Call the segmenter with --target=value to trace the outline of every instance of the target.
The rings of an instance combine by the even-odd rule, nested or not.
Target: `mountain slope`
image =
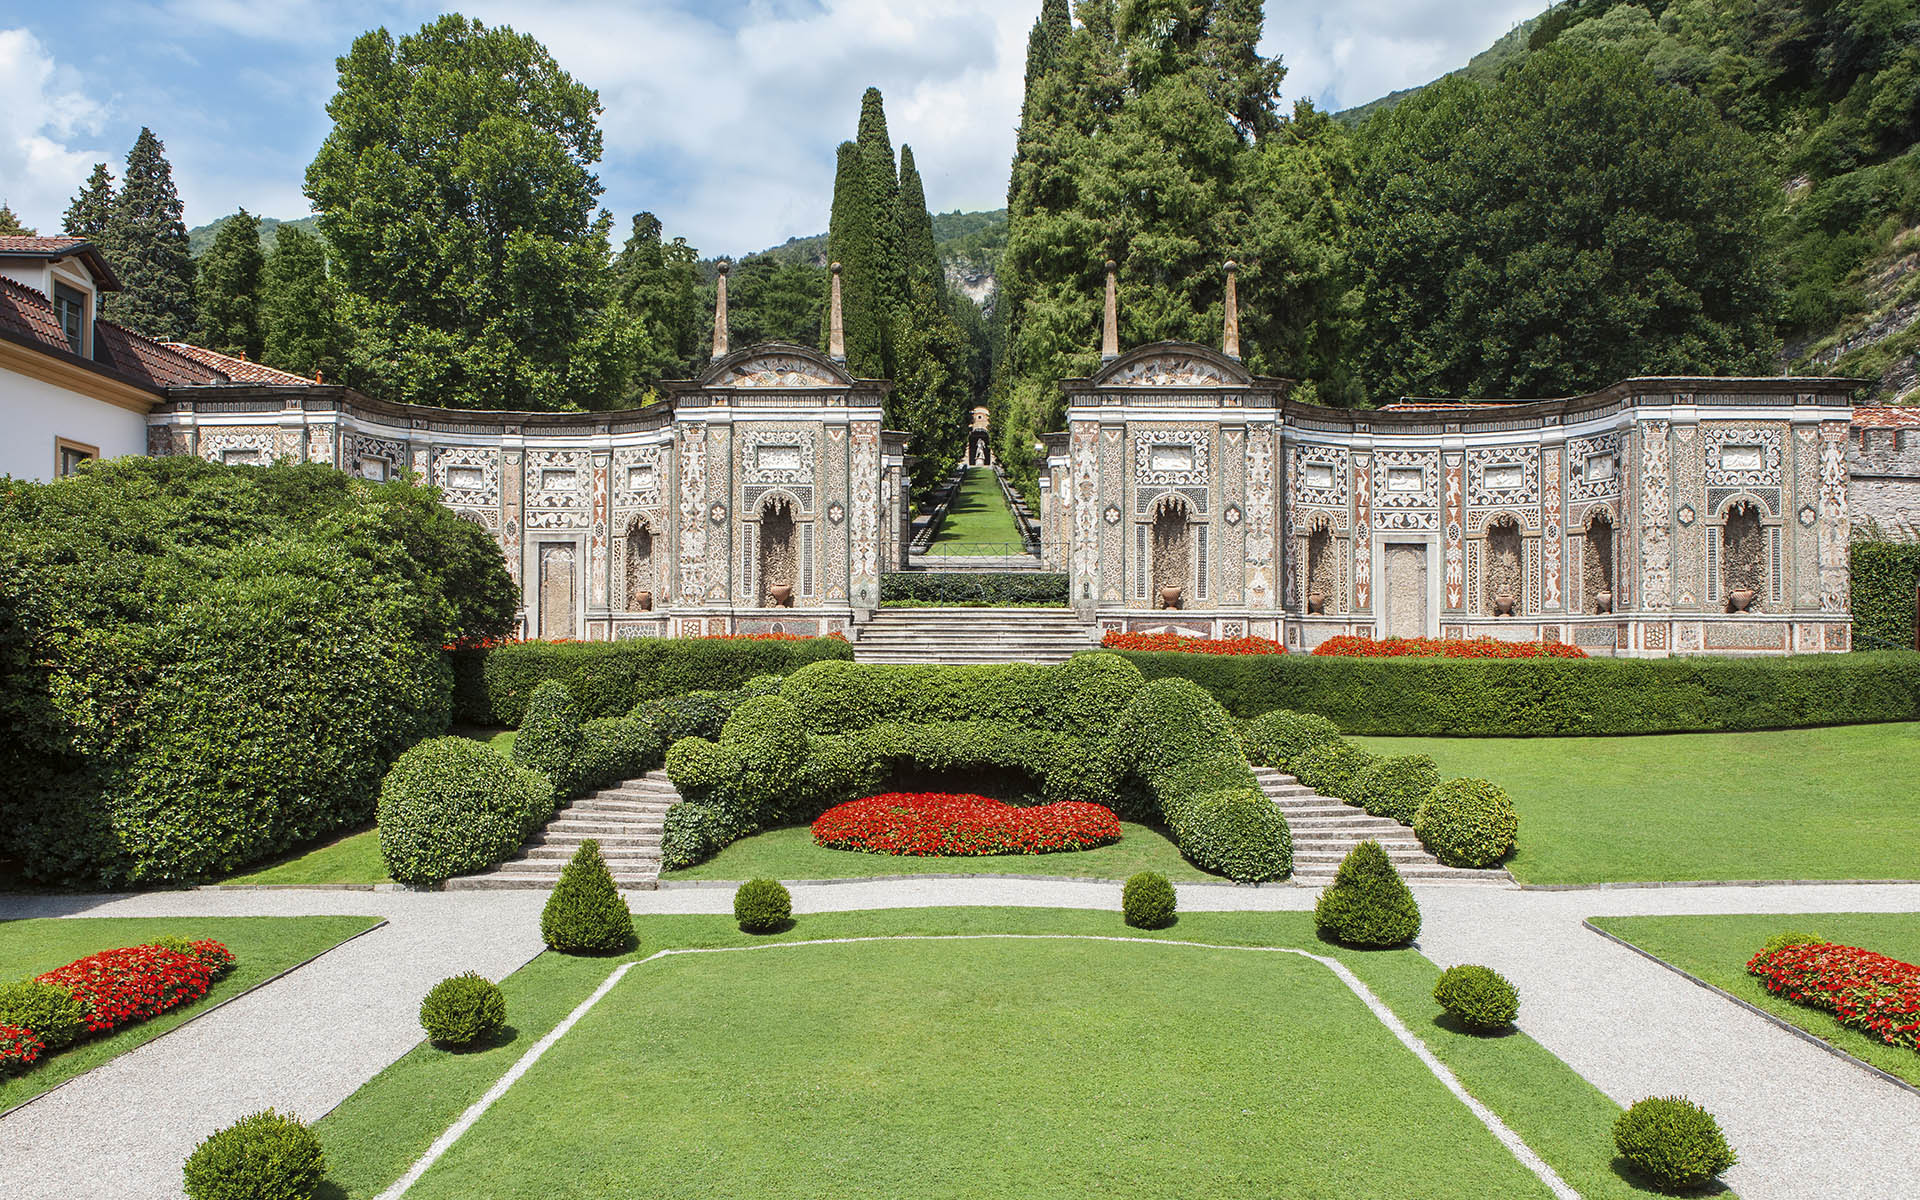
[[[317,216],[309,216],[286,221],[269,217],[258,217],[262,249],[269,250],[273,247],[278,227],[284,224],[298,226],[310,233],[317,233]],[[196,259],[209,248],[219,230],[235,214],[229,214],[207,224],[189,229],[189,253]]]

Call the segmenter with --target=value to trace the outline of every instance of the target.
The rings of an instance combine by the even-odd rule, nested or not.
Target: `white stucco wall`
[[[98,448],[101,458],[146,454],[146,416],[0,367],[0,475],[43,481],[52,478],[56,461],[56,437]]]

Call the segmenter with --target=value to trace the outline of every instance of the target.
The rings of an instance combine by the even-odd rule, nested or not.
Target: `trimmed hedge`
[[[1920,544],[1863,539],[1850,546],[1851,611],[1854,621],[1852,644],[1856,651],[1912,649],[1915,645],[1916,583],[1920,581]]]
[[[1423,845],[1447,866],[1470,868],[1492,867],[1514,849],[1518,819],[1506,791],[1485,780],[1459,778],[1436,786],[1419,808],[1412,826]]]
[[[1249,758],[1252,762],[1289,772],[1299,756],[1320,745],[1341,741],[1339,726],[1319,714],[1296,712],[1282,709],[1265,713],[1253,718],[1243,736]]]
[[[554,813],[554,788],[545,775],[516,766],[492,748],[470,739],[453,736],[425,740],[400,756],[381,785],[377,821],[381,855],[392,877],[401,883],[433,885],[460,874],[483,869],[506,859]]]
[[[1362,781],[1377,761],[1376,756],[1341,739],[1316,745],[1293,759],[1293,773],[1299,781],[1323,796],[1333,797],[1347,803],[1359,803],[1363,797]]]
[[[1696,657],[1661,659],[1381,659],[1304,655],[1222,656],[1136,652],[1122,655],[1151,679],[1179,677],[1201,684],[1236,717],[1249,718],[1281,708],[1322,713],[1350,735],[1514,736],[1752,730],[1920,719],[1920,652],[1889,652],[1754,658]]]
[[[1636,1102],[1616,1119],[1613,1131],[1617,1151],[1662,1191],[1696,1190],[1736,1163],[1738,1157],[1729,1145],[1713,1115],[1684,1097],[1649,1097]]]
[[[1092,653],[1056,666],[1009,664],[967,666],[891,665],[825,661],[802,668],[784,680],[779,693],[796,707],[809,730],[824,733],[848,732],[890,722],[918,723],[979,720],[1020,724],[1031,728],[1076,733],[1098,732],[1115,719],[1146,682],[1140,672],[1116,655]]]
[[[23,980],[0,986],[0,1024],[29,1030],[49,1052],[74,1043],[86,1030],[88,1009],[66,989],[36,980]]]
[[[462,686],[456,689],[455,720],[483,726],[521,726],[532,691],[544,680],[565,683],[583,719],[623,716],[643,702],[708,689],[735,689],[756,676],[788,674],[811,662],[852,659],[852,647],[839,637],[792,640],[758,640],[749,638],[631,639],[608,642],[553,643],[528,642],[451,652]]]
[[[1377,758],[1361,775],[1357,783],[1358,803],[1371,815],[1387,817],[1406,825],[1412,825],[1421,805],[1442,781],[1435,761],[1428,755],[1407,755]]]
[[[518,766],[547,775],[558,797],[575,795],[581,780],[584,736],[577,707],[568,688],[555,680],[546,680],[537,685],[529,699],[522,723],[512,744],[512,759]]]
[[[881,604],[912,602],[930,605],[972,606],[1057,605],[1064,608],[1071,602],[1068,576],[1064,573],[1018,572],[919,571],[883,574],[881,581]]]

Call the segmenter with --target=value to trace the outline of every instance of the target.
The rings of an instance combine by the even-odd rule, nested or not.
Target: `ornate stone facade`
[[[1152,345],[1112,358],[1091,378],[1066,381],[1067,429],[1048,438],[1041,524],[1072,548],[1063,562],[1078,611],[1104,628],[1273,636],[1300,650],[1342,633],[1566,640],[1599,654],[1766,653],[1847,648],[1846,603],[1851,381],[1828,379],[1638,379],[1574,400],[1406,405],[1375,411],[1324,410],[1289,400],[1286,381],[1251,377],[1234,357],[1185,343]],[[1745,609],[1734,605],[1734,591],[1756,595]]]

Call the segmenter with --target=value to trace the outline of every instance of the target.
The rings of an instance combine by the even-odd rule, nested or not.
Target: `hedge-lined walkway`
[[[1419,948],[1439,965],[1478,961],[1506,973],[1521,988],[1521,1028],[1621,1104],[1652,1094],[1686,1093],[1716,1113],[1743,1160],[1726,1179],[1744,1198],[1920,1195],[1920,1097],[1877,1079],[1583,927],[1588,915],[1920,911],[1920,885],[1816,885],[1553,892],[1417,888],[1426,919]],[[462,969],[504,976],[537,953],[540,892],[415,894],[290,890],[175,892],[126,897],[0,897],[0,917],[379,914],[391,922],[253,994],[72,1083],[0,1121],[0,1195],[68,1198],[178,1195],[181,1162],[199,1137],[268,1103],[315,1119],[419,1041],[416,1004],[432,982]],[[796,913],[969,905],[1118,909],[1119,887],[1107,884],[973,879],[829,883],[795,889]],[[1306,889],[1247,889],[1201,884],[1180,889],[1184,911],[1305,911],[1316,897]],[[639,912],[730,912],[732,895],[726,888],[630,893],[630,906]]]

